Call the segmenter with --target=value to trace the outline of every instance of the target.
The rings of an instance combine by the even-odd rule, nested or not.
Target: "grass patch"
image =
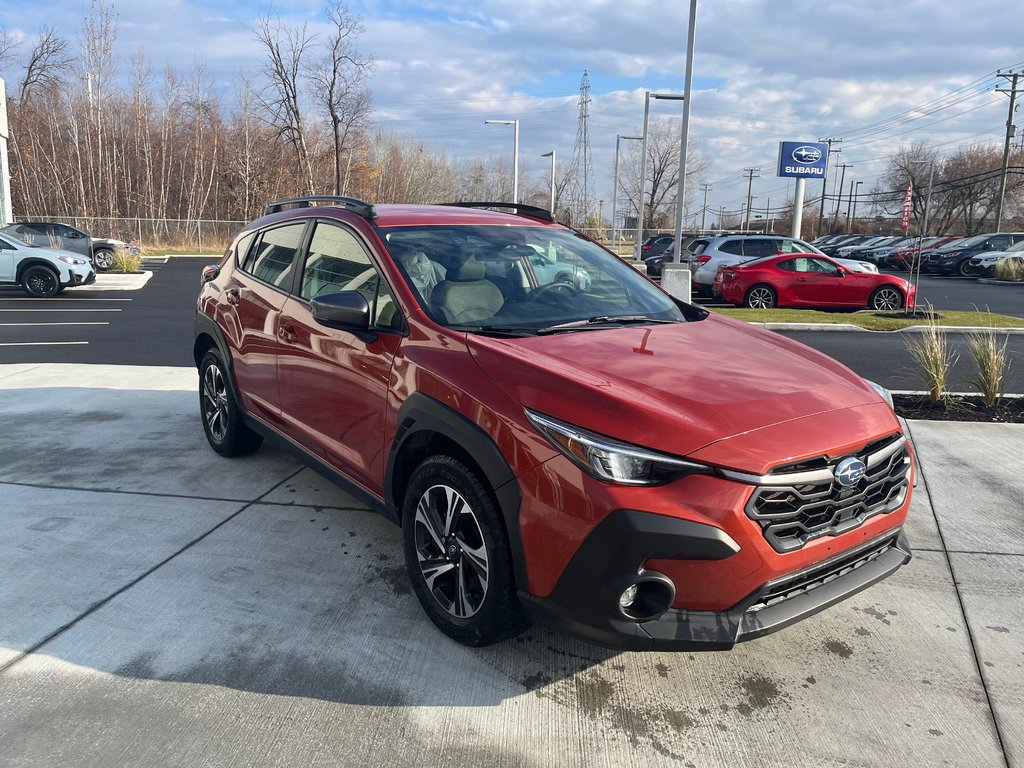
[[[227,246],[224,244],[215,243],[211,246],[206,246],[201,250],[194,246],[174,246],[152,245],[143,247],[140,252],[144,256],[150,256],[154,257],[168,255],[208,255],[216,257],[222,256]]]
[[[893,331],[912,326],[926,325],[927,321],[921,318],[900,317],[898,312],[887,313],[870,311],[860,312],[827,312],[814,310],[788,309],[759,310],[743,308],[708,308],[712,311],[749,322],[766,323],[798,323],[849,324],[874,331]],[[939,326],[967,326],[987,328],[1024,328],[1024,319],[1010,316],[977,311],[943,311],[936,311],[936,321]]]

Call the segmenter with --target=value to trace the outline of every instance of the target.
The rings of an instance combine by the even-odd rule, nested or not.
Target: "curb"
[[[153,275],[153,271],[144,271],[138,274],[119,274],[101,273],[97,274],[96,280],[93,284],[73,287],[73,291],[125,291],[138,290],[144,287]]]
[[[1024,287],[1024,282],[999,280],[992,278],[980,278],[976,281],[981,284],[994,285],[1003,285]]]
[[[929,396],[930,392],[925,391],[903,390],[889,390],[890,394],[908,396]],[[977,397],[981,394],[977,392],[945,392],[943,396],[958,397]],[[1003,399],[1019,399],[1024,398],[1024,394],[1005,393],[1000,397]]]
[[[857,332],[883,334],[900,333],[923,333],[931,331],[928,326],[910,326],[903,328],[886,331],[861,328],[855,325],[843,323],[831,324],[791,323],[770,322],[766,323],[751,322],[748,324],[774,331],[796,331]],[[962,326],[939,326],[944,333],[959,334],[994,331],[998,334],[1015,335],[1024,335],[1024,328],[1017,327],[999,328]]]

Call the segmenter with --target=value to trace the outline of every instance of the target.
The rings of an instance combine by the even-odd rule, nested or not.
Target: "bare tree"
[[[19,91],[19,101],[24,101],[34,88],[44,88],[58,83],[71,70],[73,59],[69,52],[68,42],[56,34],[53,28],[44,26],[41,30],[38,38],[32,49],[25,67],[25,72]]]
[[[334,181],[334,194],[347,193],[347,180],[343,183],[342,156],[348,149],[348,140],[353,130],[365,126],[370,112],[371,96],[366,84],[366,76],[372,66],[372,59],[362,57],[356,49],[355,41],[362,32],[361,20],[353,15],[342,0],[328,0],[323,10],[331,27],[326,43],[327,53],[308,68],[307,74],[313,87],[314,97],[326,111],[332,128]]]
[[[6,27],[0,27],[0,70],[16,61],[20,47],[20,41],[15,38]]]
[[[644,229],[664,228],[674,217],[674,209],[679,178],[679,147],[680,119],[654,121],[649,124],[646,161],[644,169],[646,180],[644,200]],[[641,180],[640,147],[634,143],[627,151],[621,174],[621,182],[626,204],[622,210],[640,210]],[[707,169],[708,161],[691,146],[687,159],[687,179],[695,179]]]
[[[257,39],[265,48],[268,57],[262,69],[267,82],[260,94],[260,102],[269,117],[268,122],[275,127],[279,136],[292,146],[300,174],[304,174],[308,193],[315,192],[313,171],[306,134],[304,116],[300,105],[299,86],[307,55],[314,41],[305,24],[298,26],[287,25],[276,17],[259,17],[255,32]]]

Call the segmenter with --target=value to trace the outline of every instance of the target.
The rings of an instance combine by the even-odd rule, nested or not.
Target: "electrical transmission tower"
[[[593,207],[593,172],[589,133],[590,86],[588,73],[584,71],[580,86],[578,127],[569,174],[568,204],[570,224],[577,227],[586,226]]]

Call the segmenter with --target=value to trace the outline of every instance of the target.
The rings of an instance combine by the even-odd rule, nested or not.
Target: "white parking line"
[[[69,326],[92,325],[108,325],[111,323],[104,321],[96,321],[92,322],[66,322],[34,323],[0,323],[0,327],[19,327],[42,326]]]
[[[68,345],[88,345],[89,341],[59,341],[57,342],[16,342],[0,343],[0,347],[17,346],[45,346]]]
[[[16,313],[35,312],[120,312],[124,310],[118,308],[79,309],[6,309],[0,308],[0,312],[12,312]]]
[[[51,303],[64,301],[79,302],[132,302],[133,298],[86,299],[64,298],[41,298],[19,297],[14,297],[10,298],[0,298],[0,301],[27,302],[29,301]]]

